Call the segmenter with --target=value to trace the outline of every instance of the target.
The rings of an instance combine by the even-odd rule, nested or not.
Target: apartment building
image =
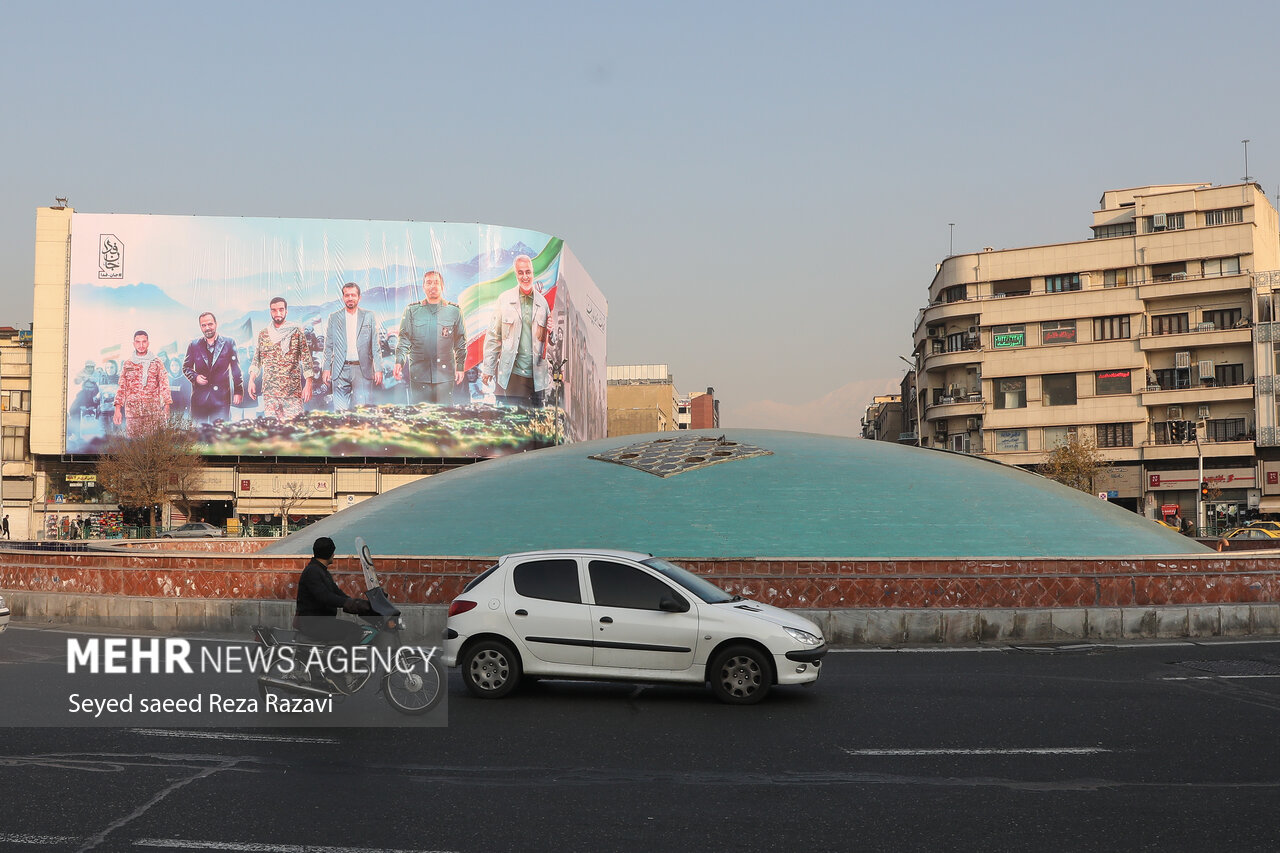
[[[901,395],[877,395],[867,409],[861,421],[861,436],[865,439],[898,442],[903,432],[903,399]]]
[[[11,538],[25,538],[29,535],[30,511],[35,493],[33,462],[29,447],[31,387],[32,336],[30,330],[20,330],[9,327],[0,327],[0,446],[0,503],[3,509],[0,513],[9,517]]]
[[[675,387],[673,378],[666,364],[645,364],[641,365],[609,365],[606,370],[608,435],[613,436],[679,430],[679,394]]]
[[[1113,501],[1145,515],[1196,518],[1202,481],[1209,482],[1203,525],[1218,530],[1253,512],[1280,513],[1280,441],[1276,407],[1279,319],[1273,307],[1273,291],[1280,291],[1280,219],[1258,184],[1179,184],[1106,191],[1093,214],[1091,238],[1074,242],[955,255],[939,264],[914,330],[916,380],[905,408],[918,419],[922,445],[984,455],[1029,468],[1039,464],[1050,450],[1073,435],[1094,439],[1110,466],[1094,487]]]

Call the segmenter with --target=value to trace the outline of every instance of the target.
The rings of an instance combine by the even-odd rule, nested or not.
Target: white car
[[[3,596],[0,596],[0,634],[6,629],[9,622],[11,613],[9,608],[6,604]]]
[[[598,550],[558,550],[509,554],[469,583],[450,605],[443,658],[447,666],[460,666],[467,689],[476,697],[496,699],[510,694],[524,676],[710,684],[715,697],[730,704],[751,704],[763,699],[773,685],[809,684],[817,680],[827,646],[820,630],[813,622],[785,610],[732,596],[706,580],[660,558],[634,552]]]

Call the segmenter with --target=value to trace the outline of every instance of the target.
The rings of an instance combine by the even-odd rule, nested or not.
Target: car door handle
[[[519,609],[514,611],[514,615],[521,616],[527,616],[528,614],[527,610],[523,609]]]
[[[613,624],[613,619],[609,616],[603,616],[599,621],[603,624]]]

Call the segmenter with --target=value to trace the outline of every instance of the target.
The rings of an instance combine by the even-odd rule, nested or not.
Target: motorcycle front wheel
[[[446,682],[442,671],[433,655],[430,659],[420,654],[407,654],[398,658],[396,665],[383,681],[382,692],[387,702],[398,712],[409,715],[419,715],[427,713],[437,705],[443,697],[446,689]]]

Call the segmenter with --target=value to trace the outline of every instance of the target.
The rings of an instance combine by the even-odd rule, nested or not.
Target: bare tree
[[[151,528],[157,527],[157,508],[168,499],[170,491],[176,491],[188,512],[190,508],[189,494],[203,469],[202,459],[197,453],[194,433],[185,420],[175,416],[145,435],[130,437],[119,435],[111,437],[96,467],[98,479],[104,489],[113,493],[121,506],[148,507]]]
[[[1109,465],[1101,456],[1093,439],[1072,435],[1062,444],[1055,448],[1046,455],[1045,460],[1037,469],[1041,475],[1078,490],[1093,494],[1095,477],[1105,472]]]
[[[314,494],[314,487],[295,480],[291,480],[285,484],[284,494],[279,498],[281,521],[281,534],[285,537],[288,533],[288,515],[290,510]]]

